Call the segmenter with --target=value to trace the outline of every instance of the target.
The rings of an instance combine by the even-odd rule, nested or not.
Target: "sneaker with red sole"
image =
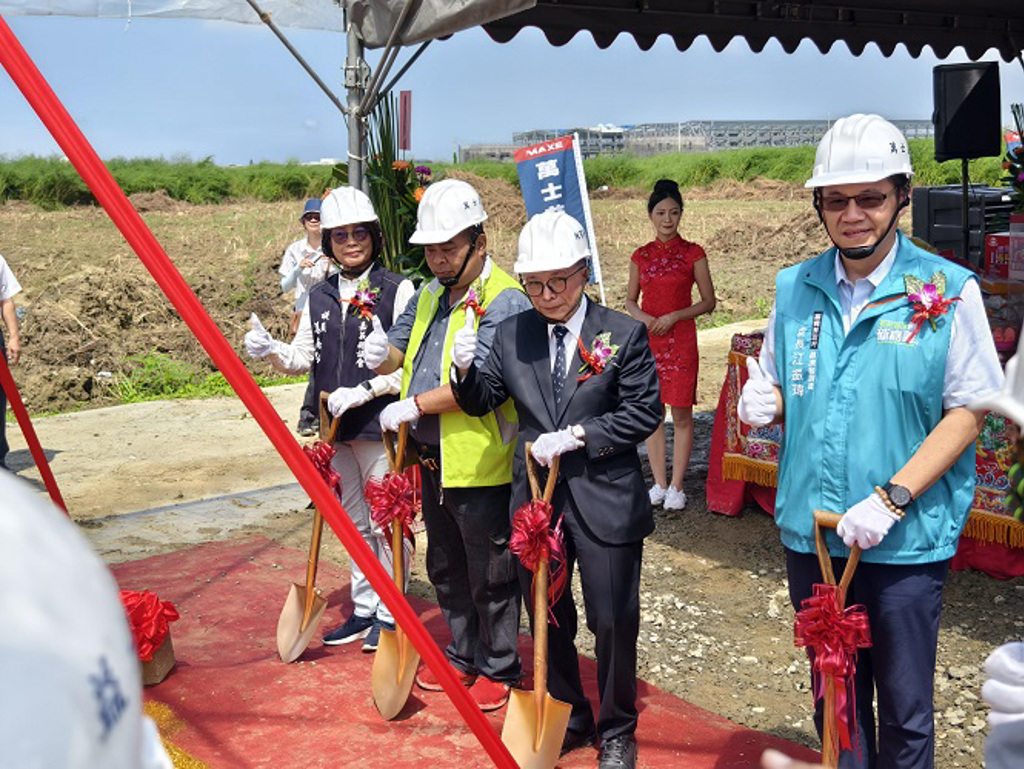
[[[422,689],[426,691],[442,691],[443,688],[434,672],[427,665],[421,665],[418,670],[415,677],[415,683]],[[461,672],[454,668],[455,676],[460,679],[463,685],[468,688],[473,686],[477,679],[476,675]]]
[[[480,676],[470,689],[471,694],[481,711],[486,712],[497,710],[504,706],[510,697],[510,686],[505,683],[495,681]]]

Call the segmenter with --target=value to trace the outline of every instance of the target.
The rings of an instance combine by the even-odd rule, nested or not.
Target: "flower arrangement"
[[[1006,176],[1002,177],[1002,181],[1008,182],[1013,189],[1012,196],[1016,211],[1024,213],[1024,146],[1021,142],[1024,137],[1024,104],[1016,103],[1011,105],[1011,110],[1016,124],[1018,141],[1014,147],[1008,146],[1006,155],[1001,168],[1006,172]]]
[[[918,277],[911,275],[904,276],[906,294],[912,305],[914,312],[911,318],[914,330],[907,339],[908,344],[918,334],[924,322],[928,321],[933,331],[937,329],[935,319],[947,313],[950,305],[955,301],[959,301],[960,297],[947,298],[944,296],[946,281],[944,273],[936,272],[931,276],[930,282],[925,283]]]
[[[583,363],[579,370],[580,375],[577,379],[578,383],[585,381],[593,375],[602,373],[611,359],[615,356],[620,346],[616,344],[612,344],[610,331],[598,334],[594,339],[591,350],[585,350],[581,338],[578,343],[580,355]]]
[[[472,309],[478,317],[482,317],[485,313],[485,309],[481,305],[483,297],[482,283],[479,278],[469,287],[464,298],[464,307]]]

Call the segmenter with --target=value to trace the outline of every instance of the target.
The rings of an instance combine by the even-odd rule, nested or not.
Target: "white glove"
[[[755,358],[748,356],[747,361],[748,378],[743,387],[738,407],[738,415],[741,421],[751,426],[758,427],[770,424],[777,415],[778,409],[776,399],[775,389]]]
[[[382,430],[388,432],[396,432],[402,423],[416,420],[422,415],[416,403],[414,398],[410,397],[390,404],[381,411],[379,419]]]
[[[256,314],[252,313],[250,318],[251,328],[244,336],[244,345],[249,356],[255,359],[264,358],[273,353],[278,344],[264,328]]]
[[[378,317],[374,314],[371,321],[372,327],[371,333],[367,335],[363,341],[363,355],[364,361],[369,368],[375,370],[387,359],[390,348],[387,335],[382,326]]]
[[[981,693],[984,700],[992,709],[988,716],[988,723],[992,728],[1009,723],[1019,723],[1014,728],[1024,729],[1024,642],[1006,643],[992,652],[986,660],[984,665],[988,678],[983,685]]]
[[[475,313],[472,307],[466,309],[465,326],[457,331],[454,335],[452,350],[452,360],[458,369],[463,370],[468,369],[474,360],[477,344],[477,334],[474,324]]]
[[[334,417],[340,417],[348,410],[365,404],[375,397],[371,391],[362,386],[354,387],[339,387],[328,396],[327,408]]]
[[[570,428],[565,428],[559,431],[541,434],[532,444],[532,456],[541,466],[550,467],[554,457],[584,447],[584,442],[575,437]]]
[[[894,523],[900,518],[889,509],[877,493],[872,493],[870,496],[848,509],[841,519],[836,529],[837,533],[848,547],[852,547],[855,543],[865,550],[880,543]]]

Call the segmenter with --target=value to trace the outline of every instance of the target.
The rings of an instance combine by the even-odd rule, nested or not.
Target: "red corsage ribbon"
[[[918,334],[925,321],[929,322],[933,331],[936,330],[935,319],[947,313],[953,302],[960,301],[960,297],[944,298],[936,286],[932,283],[927,283],[916,292],[908,293],[907,297],[911,302],[914,312],[911,318],[911,324],[915,327],[907,340],[908,344]]]
[[[557,626],[552,609],[564,592],[567,580],[566,576],[564,544],[560,518],[554,529],[550,528],[552,509],[550,503],[540,500],[531,500],[519,508],[513,516],[512,531],[509,546],[510,551],[518,557],[525,568],[535,573],[541,560],[546,557],[549,562],[548,604],[551,622]]]
[[[354,312],[363,318],[368,320],[372,319],[373,315],[372,309],[373,305],[364,302],[354,297],[350,302],[350,306]]]
[[[303,446],[303,450],[318,472],[338,498],[341,499],[341,480],[340,476],[330,463],[335,453],[334,447],[322,441],[317,441],[311,445]]]
[[[580,370],[586,372],[577,377],[577,382],[584,382],[592,376],[596,374],[600,374],[604,371],[605,363],[608,357],[597,352],[588,351],[584,346],[581,338],[578,341],[579,352],[583,365]]]
[[[365,494],[370,510],[372,520],[385,531],[389,548],[392,542],[391,527],[396,521],[400,524],[406,537],[413,538],[411,525],[418,511],[414,489],[408,477],[402,473],[388,472],[381,478],[370,478],[366,485]]]
[[[120,591],[120,598],[125,609],[129,626],[141,662],[149,662],[164,642],[169,631],[169,623],[179,619],[179,613],[170,601],[160,601],[155,593],[147,591]]]
[[[812,596],[802,602],[802,609],[797,613],[794,628],[796,646],[808,648],[811,654],[812,676],[815,701],[825,696],[825,679],[830,676],[834,681],[835,712],[837,719],[838,744],[836,750],[853,750],[851,734],[857,734],[854,674],[858,649],[869,648],[871,644],[869,624],[865,606],[853,605],[843,610],[839,608],[839,594],[837,585],[814,584]],[[823,756],[827,764],[835,765],[836,756]]]
[[[480,298],[477,292],[474,288],[470,287],[468,290],[463,302],[465,308],[471,308],[479,318],[485,314],[485,309],[480,304]]]

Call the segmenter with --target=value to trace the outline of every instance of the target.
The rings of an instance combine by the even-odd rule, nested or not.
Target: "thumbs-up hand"
[[[465,371],[473,362],[477,346],[477,335],[474,322],[475,312],[472,307],[466,307],[465,326],[458,330],[453,337],[452,360],[458,369]]]
[[[251,330],[246,333],[244,337],[244,345],[249,356],[255,359],[267,357],[273,352],[274,344],[274,340],[265,329],[256,314],[252,313],[250,318]]]
[[[756,427],[767,425],[775,419],[778,413],[778,407],[775,388],[761,368],[756,358],[747,357],[748,380],[743,387],[738,407],[738,414],[741,421],[749,425]]]
[[[375,370],[387,359],[390,349],[387,335],[382,326],[378,317],[374,314],[371,319],[372,327],[371,333],[363,341],[363,353],[364,361],[368,367]]]

